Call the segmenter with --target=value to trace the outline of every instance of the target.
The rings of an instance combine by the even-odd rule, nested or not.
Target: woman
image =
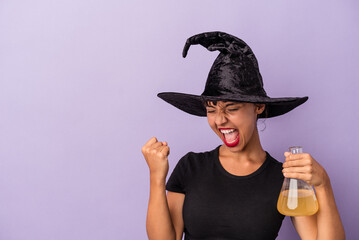
[[[261,146],[256,123],[258,118],[267,118],[285,114],[305,102],[308,98],[269,98],[264,89],[256,58],[247,44],[240,39],[222,32],[210,32],[196,35],[187,40],[183,54],[185,58],[190,45],[200,44],[211,51],[219,50],[220,52],[209,73],[204,92],[200,96],[181,93],[159,93],[159,97],[178,108],[188,113],[199,116],[206,116],[210,126],[224,144],[211,151],[200,153],[188,152],[178,163],[166,184],[169,149],[167,142],[160,142],[154,136],[143,146],[142,151],[150,170],[150,195],[147,219],[147,232],[150,239],[181,239],[184,232],[186,239],[273,239],[277,237],[284,216],[277,211],[276,204],[284,177],[302,179],[315,187],[320,209],[315,215],[291,218],[295,228],[302,239],[345,239],[344,230],[336,206],[329,178],[322,166],[309,153],[297,154],[284,153],[286,158],[283,165],[272,157]]]

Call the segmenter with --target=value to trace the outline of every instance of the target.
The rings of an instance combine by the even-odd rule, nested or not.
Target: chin
[[[229,147],[224,144],[226,147],[228,149],[232,152],[238,152],[243,150],[243,148],[242,147],[238,145],[234,147]]]

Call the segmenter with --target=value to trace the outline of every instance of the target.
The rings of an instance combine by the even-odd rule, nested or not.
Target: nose
[[[217,126],[220,126],[227,122],[227,117],[226,119],[225,113],[221,112],[223,111],[218,111],[218,113],[217,113],[215,118],[215,122]]]

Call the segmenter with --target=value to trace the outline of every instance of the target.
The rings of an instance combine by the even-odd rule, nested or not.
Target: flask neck
[[[292,154],[303,153],[303,148],[298,146],[294,146],[296,147],[290,147],[289,150]]]

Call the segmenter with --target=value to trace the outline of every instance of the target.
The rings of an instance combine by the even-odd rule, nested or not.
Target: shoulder
[[[213,163],[218,155],[218,151],[219,145],[218,147],[210,151],[198,152],[191,151],[186,154],[178,161],[177,165],[181,166],[181,168],[190,169],[201,169]]]
[[[281,166],[284,164],[273,157],[267,152],[267,157],[268,167],[272,173],[274,173],[282,178],[282,171],[283,167]]]
[[[173,171],[166,185],[166,190],[170,191],[182,193],[186,193],[188,190],[188,188],[197,176],[204,172],[212,165],[211,162],[214,162],[214,157],[212,156],[216,156],[216,149],[210,151],[204,152],[189,152],[182,157],[178,162]]]
[[[267,157],[267,158],[270,164],[278,168],[278,167],[282,168],[282,165],[283,163],[279,161],[272,156],[267,152],[266,151]]]
[[[215,158],[216,155],[219,147],[209,151],[199,152],[192,152],[194,151],[189,152],[182,157],[179,162],[187,163],[187,164],[196,162],[197,163],[201,162],[208,159],[212,159]]]

